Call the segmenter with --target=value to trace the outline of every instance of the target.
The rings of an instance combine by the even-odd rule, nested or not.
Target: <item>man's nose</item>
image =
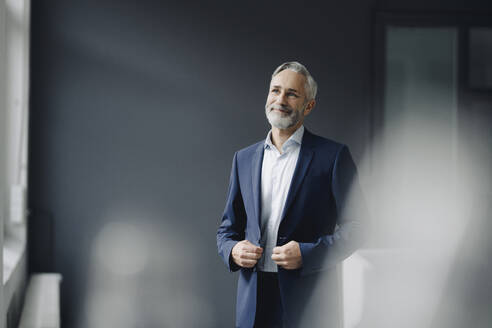
[[[281,92],[277,97],[275,103],[279,105],[285,105],[287,104],[286,99],[286,94],[283,92]]]

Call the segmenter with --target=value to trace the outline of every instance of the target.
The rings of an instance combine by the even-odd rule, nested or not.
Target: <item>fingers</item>
[[[241,252],[239,256],[242,259],[251,259],[258,260],[261,256],[262,255],[258,253],[254,253],[245,251],[243,252]]]
[[[264,250],[260,247],[253,244],[247,240],[244,240],[241,248],[242,250],[250,252],[255,253],[261,254],[263,251]]]
[[[288,269],[291,263],[289,261],[284,254],[273,254],[271,258],[277,265],[282,267],[286,269]]]
[[[273,247],[271,259],[279,266],[285,269],[294,269],[298,268],[302,265],[302,261],[300,252],[296,250],[296,246],[298,249],[298,244],[294,240],[282,246],[278,246],[274,248]]]
[[[279,255],[282,254],[287,255],[291,253],[290,249],[284,245],[285,246],[278,246],[273,248],[272,253],[275,254]]]
[[[232,256],[235,262],[240,266],[246,268],[254,267],[263,254],[263,248],[255,245],[247,240],[243,240],[234,246],[232,253]],[[282,246],[273,247],[271,259],[278,265],[286,269],[296,269],[302,265],[302,261],[295,246],[298,245],[293,241],[292,241]]]
[[[275,262],[279,261],[283,261],[287,260],[286,257],[286,255],[282,253],[273,253],[271,257]]]
[[[242,252],[237,256],[237,261],[236,261],[240,266],[248,268],[253,267],[261,256],[261,254]]]
[[[253,244],[247,240],[245,240],[244,243],[241,248],[241,256],[239,256],[243,259],[248,259],[257,260],[262,256],[263,250],[262,248]]]
[[[239,249],[241,249],[241,251],[255,254],[262,254],[263,250],[261,247],[253,246],[243,246]]]
[[[287,251],[287,252],[291,250],[294,245],[296,245],[296,242],[294,241],[290,241],[282,246],[278,246],[273,248],[273,253],[281,253]]]
[[[273,248],[271,259],[275,261],[277,265],[280,265],[286,263],[288,259],[287,249],[286,249],[285,245],[283,246],[278,246]]]
[[[277,265],[284,268],[285,269],[295,269],[301,266],[300,265],[300,264],[295,261],[296,260],[290,259],[279,259],[281,258],[274,259],[274,256],[272,256],[272,257]]]
[[[233,258],[236,263],[242,267],[249,268],[253,267],[257,262],[258,259],[262,256],[263,250],[262,248],[253,244],[247,240],[243,240],[238,243],[233,249]]]
[[[256,260],[241,259],[239,265],[246,268],[250,268],[254,266],[257,262]]]

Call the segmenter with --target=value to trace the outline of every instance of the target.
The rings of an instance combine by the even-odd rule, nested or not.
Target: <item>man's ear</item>
[[[316,103],[317,102],[313,99],[309,101],[305,109],[304,110],[304,116],[306,116],[311,112],[314,107]]]

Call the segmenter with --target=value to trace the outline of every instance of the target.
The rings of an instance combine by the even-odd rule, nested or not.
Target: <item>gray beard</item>
[[[301,117],[301,111],[295,110],[291,108],[287,109],[291,111],[289,114],[284,114],[277,112],[272,111],[273,105],[265,106],[265,111],[268,122],[274,127],[281,129],[286,129],[291,127],[295,125],[300,121]]]

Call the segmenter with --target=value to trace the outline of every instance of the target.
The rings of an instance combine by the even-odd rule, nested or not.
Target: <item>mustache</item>
[[[287,112],[289,114],[293,112],[293,108],[292,108],[288,106],[284,106],[273,104],[267,107],[269,112],[274,109],[276,109],[281,110]]]

